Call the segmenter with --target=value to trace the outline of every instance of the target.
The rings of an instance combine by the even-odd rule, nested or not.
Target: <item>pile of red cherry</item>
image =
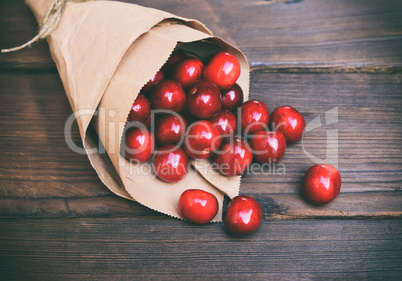
[[[173,183],[178,182],[186,176],[189,165],[189,157],[196,159],[206,159],[210,158],[217,170],[224,176],[237,176],[245,172],[254,159],[260,163],[276,163],[285,155],[286,143],[295,143],[301,139],[305,126],[304,118],[295,108],[288,106],[278,107],[270,116],[267,106],[259,100],[250,100],[243,103],[243,92],[240,86],[236,83],[241,71],[240,65],[235,56],[227,52],[220,52],[210,57],[206,61],[196,56],[190,56],[181,51],[174,51],[166,63],[142,89],[131,108],[128,119],[128,126],[122,141],[122,153],[127,160],[134,162],[145,162],[152,158],[156,145],[160,148],[156,151],[153,168],[157,177],[166,182]],[[323,164],[314,166],[307,172],[304,187],[305,197],[314,204],[325,204],[334,199],[339,193],[341,180],[339,173],[333,166]],[[257,201],[247,196],[236,196],[229,204],[224,221],[227,231],[237,234],[246,234],[255,231],[261,223],[262,211]],[[213,194],[197,189],[189,189],[182,194],[178,202],[180,214],[189,221],[201,224],[211,221],[218,212],[218,202]],[[154,133],[150,132],[151,122]],[[151,116],[156,116],[155,120],[151,120]],[[151,110],[157,113],[152,115]]]

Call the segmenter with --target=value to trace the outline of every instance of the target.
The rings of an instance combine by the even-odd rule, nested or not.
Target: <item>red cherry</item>
[[[237,129],[237,124],[235,115],[231,112],[227,110],[223,110],[225,111],[222,111],[216,116],[209,120],[216,126],[222,136],[228,136],[226,137],[232,136],[236,133]]]
[[[262,217],[262,210],[260,204],[254,199],[248,196],[238,196],[233,198],[228,205],[227,212],[224,219],[224,224],[227,231],[234,234],[243,235],[249,234],[257,230],[261,223]]]
[[[233,86],[239,77],[241,71],[239,62],[235,56],[227,52],[219,52],[210,59],[209,63],[205,67],[203,73],[203,78],[211,81],[214,83],[222,90],[228,89]]]
[[[177,82],[173,80],[165,80],[158,83],[153,89],[150,94],[149,98],[151,105],[153,109],[160,109],[171,110],[177,112],[179,112],[183,110],[186,104],[186,95],[181,85]]]
[[[146,162],[151,158],[154,151],[155,144],[154,143],[154,137],[151,132],[150,132],[145,128],[133,128],[128,130],[125,134],[125,144],[122,144],[122,149],[124,152],[125,158],[130,161],[137,162]]]
[[[187,99],[187,106],[189,111],[196,117],[200,119],[209,119],[218,114],[221,110],[221,97],[220,92],[216,85],[209,81],[205,80],[201,80],[197,82],[189,89]]]
[[[189,164],[189,160],[187,155],[181,147],[177,148],[177,146],[169,144],[161,147],[156,154],[154,165],[154,169],[157,176],[162,180],[166,182],[173,183],[177,182],[183,179],[187,173]]]
[[[152,79],[151,79],[145,84],[141,90],[144,93],[148,93],[153,87],[154,86],[158,83],[164,79],[164,75],[163,71],[159,70]]]
[[[313,204],[318,205],[323,205],[328,203],[335,199],[338,195],[340,191],[341,185],[341,177],[339,171],[334,167],[328,164],[320,164],[312,166],[306,173],[304,180],[303,189],[304,195],[307,200]]]
[[[181,60],[175,64],[170,72],[170,78],[178,82],[185,88],[187,88],[194,84],[196,81],[200,80],[202,75],[202,71],[204,66],[203,62],[199,59],[194,57],[189,57],[191,58],[186,58]]]
[[[202,190],[196,189],[189,189],[182,193],[179,199],[178,205],[179,211],[184,219],[194,223],[201,224],[205,224],[211,221],[216,215],[218,211],[218,201],[216,197],[212,194]]]
[[[201,120],[196,122],[189,126],[186,133],[184,141],[184,148],[189,156],[195,159],[206,159],[212,155],[219,147],[221,143],[221,139],[219,131],[211,122],[205,120]]]
[[[246,171],[252,161],[253,157],[251,150],[247,144],[244,140],[238,137],[234,137],[233,139],[229,139],[225,140],[217,153],[215,159],[215,163],[218,169],[221,174],[229,177],[234,176],[240,175]]]
[[[151,113],[151,106],[149,101],[144,95],[140,94],[138,94],[138,96],[134,102],[129,113],[128,121],[137,121],[142,123],[146,123]]]
[[[251,134],[257,131],[266,129],[269,119],[269,112],[267,107],[262,101],[256,100],[250,100],[243,103],[240,107],[241,129],[244,134]]]
[[[243,92],[241,88],[238,84],[234,84],[232,87],[226,90],[221,91],[222,101],[222,109],[233,111],[239,106],[243,103]]]
[[[175,64],[179,61],[187,57],[187,56],[183,51],[177,50],[175,51],[173,51],[169,58],[166,62],[162,67],[162,70],[166,73],[170,72],[170,71],[174,64]]]
[[[276,132],[260,131],[256,131],[251,137],[250,142],[250,146],[253,151],[253,156],[256,161],[262,164],[265,163],[269,163],[269,164],[277,162],[282,158],[285,152],[286,146],[286,140],[283,135],[283,134],[278,131]]]
[[[186,131],[187,122],[182,116],[178,115],[171,114],[168,114],[161,116],[157,119],[155,127],[155,137],[156,141],[159,145],[172,144],[178,144],[182,139]]]
[[[289,106],[283,106],[276,109],[272,112],[271,117],[270,123],[272,130],[280,131],[284,136],[288,144],[289,143],[294,143],[298,141],[302,138],[305,127],[305,121],[301,113],[294,108]]]

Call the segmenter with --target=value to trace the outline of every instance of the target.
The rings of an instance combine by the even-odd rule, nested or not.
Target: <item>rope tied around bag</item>
[[[37,35],[33,38],[27,42],[19,46],[12,48],[6,49],[2,49],[0,53],[5,53],[17,51],[27,47],[36,42],[47,37],[58,25],[64,8],[67,2],[86,2],[92,0],[55,0],[45,14],[39,26],[39,31]]]

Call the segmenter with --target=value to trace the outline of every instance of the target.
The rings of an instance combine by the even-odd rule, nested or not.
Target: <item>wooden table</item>
[[[286,168],[286,174],[258,171],[243,177],[241,192],[257,199],[262,205],[264,218],[260,229],[250,236],[239,238],[225,233],[222,223],[209,224],[201,227],[162,215],[111,193],[100,181],[85,155],[76,154],[67,147],[64,138],[64,123],[72,112],[45,40],[19,52],[0,56],[0,280],[46,280],[221,279],[275,280],[280,279],[368,279],[401,280],[402,276],[402,195],[402,0],[355,0],[321,1],[317,0],[229,1],[202,0],[190,1],[141,0],[133,2],[203,21],[217,35],[238,46],[247,55],[251,68],[251,96],[267,103],[270,111],[284,104],[293,105],[301,111],[309,124],[320,117],[321,126],[306,133],[304,142],[289,147],[282,162]],[[343,182],[341,194],[334,202],[324,207],[314,207],[304,202],[300,190],[304,172],[314,164],[311,156],[323,159],[337,157]],[[0,48],[11,47],[27,41],[36,34],[37,26],[35,19],[23,1],[3,0],[0,4]],[[325,116],[338,110],[337,121],[327,124]],[[326,150],[329,131],[333,136],[328,143],[331,149],[337,138],[338,150]],[[73,139],[80,140],[76,126]]]

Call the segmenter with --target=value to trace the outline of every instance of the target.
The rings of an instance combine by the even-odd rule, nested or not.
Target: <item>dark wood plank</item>
[[[271,68],[313,68],[317,67],[346,69],[350,67],[366,68],[365,71],[376,70],[378,66],[390,66],[401,67],[402,57],[399,51],[402,46],[402,20],[400,16],[402,9],[402,3],[398,1],[383,1],[379,0],[369,1],[362,0],[354,1],[343,0],[339,1],[328,1],[324,4],[320,1],[307,0],[297,1],[240,1],[232,2],[223,1],[217,5],[213,0],[209,1],[215,10],[221,10],[218,17],[221,25],[225,26],[227,32],[246,54],[252,66],[259,66]]]
[[[322,70],[336,71],[391,72],[402,69],[402,56],[400,51],[402,47],[402,2],[398,0],[383,1],[379,0],[368,0],[350,1],[346,0],[322,2],[313,0],[297,1],[280,0],[266,1],[255,0],[251,1],[225,1],[207,0],[185,1],[141,0],[139,1],[126,1],[164,10],[182,16],[201,20],[217,35],[232,43],[236,43],[246,54],[252,67],[256,68],[299,71],[318,67]],[[20,1],[7,0],[0,3],[0,48],[18,45],[31,39],[37,33],[37,25],[28,8]],[[13,54],[0,55],[0,69],[54,69],[46,43],[41,42],[26,50]]]
[[[162,214],[145,207],[137,203],[117,196],[113,194],[102,196],[81,197],[73,198],[43,198],[39,199],[5,198],[0,199],[0,217],[7,218],[57,218],[98,217],[146,217],[149,219],[157,218],[163,216]]]
[[[38,33],[38,25],[32,13],[24,1],[17,1],[7,0],[5,1],[0,1],[0,48],[3,49],[18,46],[32,39]],[[44,40],[34,44],[31,48],[27,48],[15,53],[0,54],[0,69],[6,70],[15,69],[38,69],[55,71],[55,65],[51,57],[47,43],[45,40]]]
[[[170,0],[132,1],[139,4],[166,10],[179,15],[201,20],[219,36],[237,45],[246,53],[252,67],[251,96],[267,103],[270,111],[283,104],[294,105],[303,113],[308,124],[320,116],[323,126],[307,133],[304,142],[289,147],[282,163],[285,171],[256,169],[243,178],[241,192],[257,199],[263,207],[263,221],[259,230],[250,236],[238,238],[224,232],[222,223],[209,224],[201,227],[167,217],[131,201],[115,196],[101,183],[86,157],[72,152],[66,145],[63,134],[65,121],[72,113],[45,41],[37,43],[31,48],[0,57],[0,280],[115,280],[152,279],[175,280],[234,279],[279,280],[350,279],[401,280],[402,197],[402,125],[402,54],[402,2],[397,0],[320,1],[306,0],[239,1],[207,0],[183,1]],[[306,203],[300,194],[304,171],[314,163],[302,149],[321,159],[326,158],[327,130],[338,130],[338,153],[330,151],[329,160],[339,157],[339,166],[343,179],[342,193],[335,201],[324,207],[314,207]],[[37,32],[37,23],[23,1],[2,0],[0,4],[0,48],[15,46],[32,38]],[[325,113],[338,107],[338,122],[325,126]],[[79,143],[78,130],[74,124],[73,139]]]
[[[305,219],[320,218],[346,218],[350,219],[389,218],[402,218],[402,196],[401,192],[341,193],[336,200],[323,207],[316,207],[309,204],[298,194],[267,194],[263,192],[257,192],[252,188],[256,186],[246,184],[242,186],[242,193],[257,199],[263,209],[263,218],[271,220]],[[149,219],[157,218],[163,215],[134,202],[109,194],[111,195],[70,198],[39,198],[35,199],[21,198],[0,198],[0,218],[48,218],[113,217],[145,217]]]
[[[250,279],[254,280],[335,279],[396,280],[402,276],[400,264],[402,256],[401,246],[402,226],[400,220],[368,221],[344,220],[331,220],[284,221],[276,222],[264,221],[258,231],[250,236],[239,238],[224,233],[222,222],[201,227],[165,217],[159,219],[147,220],[135,217],[123,219],[96,218],[92,219],[46,219],[42,220],[24,219],[0,220],[0,279],[5,280],[140,280],[146,279],[179,280],[229,279],[240,280]]]
[[[264,207],[265,217],[275,219],[324,217],[400,217],[402,213],[401,195],[402,171],[400,167],[402,163],[402,114],[400,110],[402,103],[402,74],[277,74],[261,72],[254,72],[251,77],[251,97],[260,99],[267,103],[270,110],[285,104],[294,105],[304,114],[308,123],[320,116],[325,125],[325,113],[337,106],[339,114],[338,123],[320,127],[305,134],[304,149],[323,160],[326,156],[326,129],[338,129],[338,146],[339,168],[343,179],[342,194],[335,202],[324,208],[315,208],[305,203],[301,195],[301,186],[304,172],[315,163],[304,153],[302,143],[290,146],[280,164],[283,170],[274,167],[270,170],[257,168],[243,178],[241,192],[255,196]],[[142,213],[152,216],[156,215],[135,203],[115,197],[99,180],[86,157],[71,151],[64,141],[64,125],[71,112],[57,73],[23,74],[0,74],[0,90],[2,97],[0,108],[1,123],[0,140],[0,217],[32,217],[135,216]],[[73,128],[74,139],[79,140],[78,130]],[[337,155],[329,153],[332,158]],[[10,106],[18,103],[18,107]]]
[[[271,111],[279,106],[287,104],[295,106],[305,117],[307,124],[320,117],[323,126],[308,132],[304,136],[304,149],[320,159],[326,159],[327,139],[327,130],[338,129],[338,147],[339,167],[342,174],[344,192],[383,191],[400,191],[402,181],[402,171],[400,167],[402,160],[402,132],[401,128],[402,116],[401,108],[402,100],[401,75],[324,74],[284,74],[262,73],[252,73],[251,80],[251,97],[265,101]],[[246,176],[241,183],[256,183],[256,192],[260,192],[283,193],[295,191],[295,185],[300,185],[304,173],[313,162],[306,155],[303,150],[303,144],[299,143],[288,148],[282,162],[286,167],[286,173],[281,175],[279,170],[271,169],[272,173],[256,173],[251,177]],[[325,125],[325,113],[338,107],[338,123]],[[329,150],[328,157],[337,157]]]
[[[108,189],[101,184],[86,155],[74,153],[67,146],[64,137],[64,124],[72,113],[70,106],[57,73],[37,74],[30,75],[1,75],[0,89],[2,101],[0,108],[1,123],[0,140],[2,155],[0,159],[0,166],[1,196],[25,198],[96,196],[109,194]],[[77,125],[72,128],[72,139],[80,142]]]

